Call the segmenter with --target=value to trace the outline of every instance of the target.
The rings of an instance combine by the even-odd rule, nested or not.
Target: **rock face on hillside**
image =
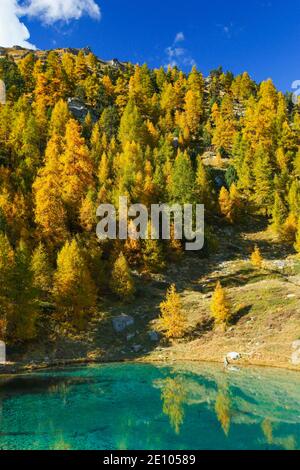
[[[70,111],[76,119],[77,119],[83,123],[88,113],[90,113],[91,116],[94,121],[98,120],[97,119],[97,118],[94,114],[93,110],[86,106],[84,102],[77,98],[68,98],[68,106]]]

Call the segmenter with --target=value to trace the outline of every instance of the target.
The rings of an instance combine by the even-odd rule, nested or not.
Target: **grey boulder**
[[[121,315],[112,319],[113,327],[115,331],[115,332],[120,333],[127,329],[129,327],[133,325],[134,325],[134,318],[128,315]]]
[[[149,339],[153,342],[158,342],[159,340],[159,334],[155,331],[149,331],[148,336],[149,334]]]

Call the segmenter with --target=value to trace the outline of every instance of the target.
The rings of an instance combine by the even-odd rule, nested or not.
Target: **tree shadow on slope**
[[[247,305],[242,307],[236,312],[234,314],[229,322],[230,326],[234,326],[238,324],[240,320],[246,316],[252,311],[253,305],[251,304],[252,305]]]
[[[206,334],[213,329],[214,325],[214,321],[213,318],[205,318],[204,320],[196,324],[194,328],[189,330],[188,330],[184,338],[187,341],[192,341],[200,338]]]

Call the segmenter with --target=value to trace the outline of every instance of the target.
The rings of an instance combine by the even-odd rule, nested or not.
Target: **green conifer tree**
[[[34,251],[31,260],[31,270],[33,273],[33,285],[38,291],[42,298],[47,296],[51,290],[52,284],[52,271],[51,267],[46,250],[41,242]]]
[[[119,131],[119,138],[123,145],[124,146],[128,141],[129,143],[133,142],[141,144],[145,143],[146,129],[141,115],[138,109],[133,100],[129,100],[127,105],[121,118],[120,126]]]
[[[34,280],[31,268],[31,259],[29,251],[25,244],[21,242],[15,253],[15,262],[12,274],[9,297],[10,297],[11,305],[10,311],[7,318],[7,333],[10,339],[15,342],[22,341],[27,341],[33,339],[36,335],[36,323],[39,313],[38,306],[36,302],[37,292],[34,286]]]
[[[171,178],[170,197],[172,202],[182,204],[187,204],[193,201],[195,181],[195,177],[190,157],[188,156],[187,152],[178,151],[176,159],[173,166]]]
[[[275,194],[274,203],[272,211],[272,228],[275,232],[275,233],[279,234],[282,232],[283,226],[288,214],[287,209],[282,199],[281,195],[277,192]]]

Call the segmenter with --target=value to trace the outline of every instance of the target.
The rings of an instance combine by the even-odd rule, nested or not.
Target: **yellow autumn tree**
[[[61,178],[62,170],[60,157],[62,152],[61,139],[55,134],[50,140],[46,149],[45,166],[41,168],[33,185],[33,190],[35,205],[35,221],[39,230],[39,237],[44,238],[55,243],[60,242],[65,240],[67,236],[66,212],[62,198],[61,187]]]
[[[213,186],[210,181],[207,170],[202,161],[200,156],[198,156],[198,163],[196,176],[195,183],[195,194],[198,201],[202,204],[204,204],[207,209],[212,209],[215,203],[214,198],[215,195]]]
[[[221,214],[227,219],[230,220],[230,216],[232,207],[232,205],[229,192],[228,191],[225,187],[222,187],[220,192],[219,199],[219,205]]]
[[[129,99],[133,100],[139,109],[141,110],[142,114],[147,115],[151,110],[151,98],[153,94],[153,87],[150,70],[146,64],[142,66],[136,65],[135,68],[134,73],[130,79],[129,84]]]
[[[127,105],[122,116],[119,129],[119,138],[123,145],[123,146],[128,142],[134,142],[142,144],[145,140],[146,132],[146,127],[141,114],[139,110],[132,99],[129,100]]]
[[[145,162],[144,177],[143,193],[141,196],[141,202],[147,206],[148,207],[150,207],[151,203],[154,199],[155,193],[155,185],[153,179],[153,169],[150,161],[148,160]]]
[[[258,246],[256,245],[251,255],[251,262],[254,267],[261,269],[263,266],[263,258],[261,254],[261,252]]]
[[[110,288],[113,293],[122,301],[127,302],[133,299],[135,291],[135,288],[133,279],[126,259],[123,253],[121,252],[114,264],[111,275],[110,284]]]
[[[86,78],[88,74],[88,70],[86,58],[84,52],[81,50],[77,56],[75,60],[75,71],[74,69],[76,79],[80,82],[81,82]]]
[[[166,111],[174,111],[174,110],[179,108],[179,99],[173,86],[171,83],[165,83],[162,90],[161,97],[161,108]]]
[[[231,186],[229,191],[224,187],[221,189],[219,197],[219,205],[221,214],[226,218],[228,222],[233,223],[238,220],[240,215],[241,215],[242,203],[240,195],[234,182]]]
[[[141,263],[142,255],[142,243],[141,239],[137,237],[136,228],[132,220],[129,222],[128,229],[128,235],[129,235],[124,245],[124,253],[126,258],[130,264],[132,266],[136,266],[140,264]]]
[[[229,220],[233,223],[239,220],[241,214],[242,208],[242,200],[239,192],[235,183],[234,183],[230,186],[230,190],[229,194],[231,203],[231,209],[229,217]]]
[[[44,246],[40,243],[34,251],[31,260],[31,270],[33,274],[33,286],[37,289],[38,293],[44,295],[50,292],[52,283],[52,271],[48,256]]]
[[[274,149],[276,130],[277,107],[278,99],[278,95],[274,86],[271,80],[266,81],[261,83],[258,96],[258,103],[252,95],[247,104],[244,122],[243,134],[251,145],[252,148],[255,152],[260,145],[265,150],[269,150]]]
[[[232,149],[233,144],[236,132],[236,123],[232,98],[226,94],[222,101],[220,112],[213,115],[215,127],[213,134],[213,143],[217,149],[222,149],[229,153]]]
[[[298,254],[300,255],[300,221],[299,219],[298,226],[296,237],[296,241],[294,247]]]
[[[72,53],[66,52],[62,54],[61,58],[62,66],[63,70],[67,77],[71,87],[71,89],[74,84],[75,74],[74,75],[75,63],[75,57],[71,54]]]
[[[202,98],[200,94],[189,89],[185,97],[185,120],[189,130],[192,135],[196,135],[200,127],[200,123],[202,115]]]
[[[225,291],[222,286],[220,282],[218,282],[214,293],[212,298],[211,307],[211,312],[214,319],[216,325],[220,325],[226,327],[231,319],[231,311],[228,299]]]
[[[168,290],[166,295],[166,299],[160,305],[161,316],[159,320],[159,326],[161,330],[165,333],[166,338],[174,339],[183,337],[183,336],[187,329],[187,319],[182,307],[182,305],[180,297],[176,290],[176,286],[173,284]]]
[[[0,232],[0,339],[3,340],[6,334],[7,323],[8,317],[11,311],[10,292],[11,282],[13,271],[15,264],[15,260],[13,248],[12,248],[6,235]]]
[[[49,81],[46,75],[43,71],[43,64],[39,59],[35,64],[33,74],[35,79],[35,83],[34,96],[35,100],[33,104],[33,108],[36,119],[38,123],[41,134],[46,135],[47,128],[48,122],[48,118],[47,114],[48,112],[48,108],[51,103],[51,99],[49,85]]]
[[[70,119],[67,124],[66,128],[65,143],[65,148],[61,157],[62,171],[60,184],[61,184],[63,200],[69,206],[75,209],[77,209],[81,201],[85,196],[88,190],[94,186],[94,166],[89,151],[81,134],[81,128],[79,123],[73,119]]]
[[[59,311],[65,319],[69,320],[74,326],[80,328],[84,325],[96,303],[96,289],[87,266],[85,259],[77,241],[74,239],[71,241],[67,241],[59,253],[57,260],[57,269],[54,275],[54,280],[53,293],[56,304]]]
[[[289,243],[293,243],[295,241],[297,232],[297,218],[295,214],[291,213],[290,213],[287,218],[283,226],[283,239]]]
[[[128,98],[129,91],[129,87],[127,82],[125,78],[120,76],[117,80],[116,85],[114,90],[116,97],[116,104],[117,106],[120,110],[121,114],[123,113],[126,107],[129,97]]]
[[[91,191],[89,191],[86,196],[82,201],[79,214],[80,224],[85,231],[87,232],[91,232],[95,229],[96,225],[96,207],[94,193]]]
[[[110,166],[108,158],[106,153],[104,152],[102,155],[99,165],[98,170],[98,177],[99,183],[102,187],[102,185],[106,185],[109,177],[110,170]]]
[[[54,107],[52,112],[50,121],[49,126],[49,133],[51,136],[55,134],[59,135],[60,136],[64,136],[66,131],[66,125],[70,118],[70,114],[67,103],[63,100],[59,100]]]

